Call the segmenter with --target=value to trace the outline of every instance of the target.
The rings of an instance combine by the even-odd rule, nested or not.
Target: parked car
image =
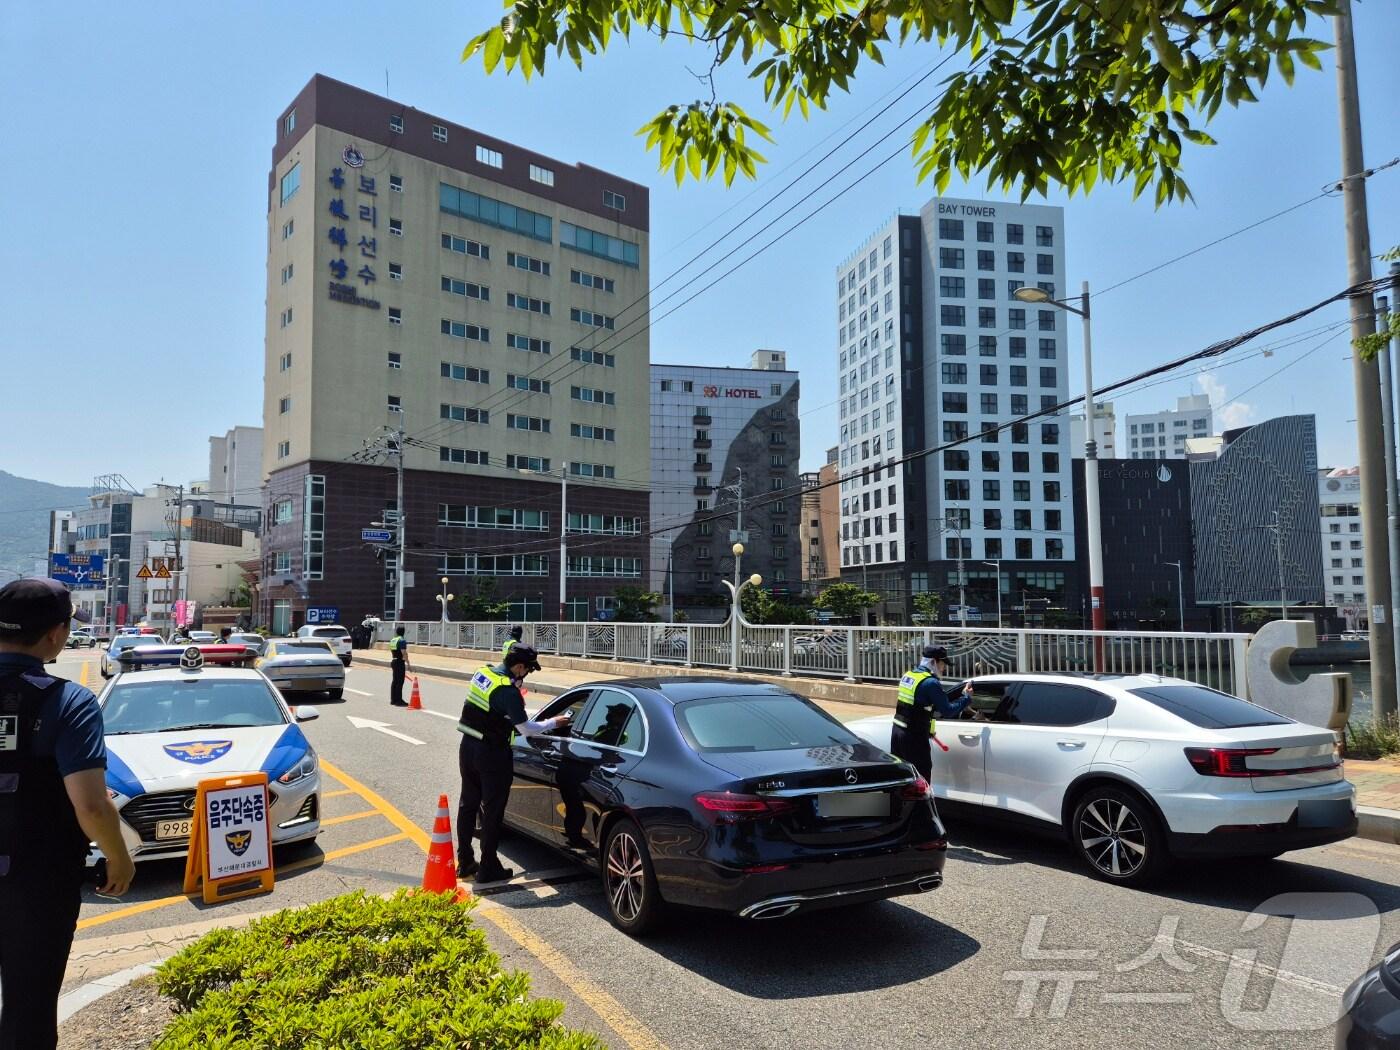
[[[65,646],[69,648],[94,648],[98,643],[98,638],[94,632],[86,628],[79,628],[71,631]]]
[[[117,674],[120,669],[118,660],[121,653],[134,647],[163,646],[164,642],[158,635],[136,633],[132,634],[121,634],[114,638],[103,652],[100,663],[100,672],[103,678],[110,678]]]
[[[1112,883],[1139,884],[1158,874],[1171,856],[1273,856],[1346,838],[1357,832],[1355,789],[1345,779],[1333,732],[1302,724],[1236,697],[1188,681],[1151,675],[1020,674],[973,678],[972,704],[961,720],[937,722],[937,735],[950,751],[934,753],[932,787],[940,802],[1064,833],[1093,874]],[[878,746],[888,745],[892,715],[850,722],[849,728]]]
[[[218,642],[218,635],[213,632],[205,630],[190,630],[188,633],[188,638],[191,643],[198,645],[214,644]]]
[[[1335,1030],[1335,1047],[1339,1050],[1400,1050],[1400,944],[1395,944],[1379,964],[1368,971],[1349,986],[1342,999],[1343,1012]]]
[[[187,853],[196,788],[201,779],[260,771],[268,773],[271,835],[274,846],[314,840],[319,832],[319,775],[317,755],[297,724],[319,716],[314,707],[289,708],[263,675],[246,666],[189,665],[189,649],[180,645],[129,648],[127,660],[99,698],[108,753],[107,786],[121,820],[121,833],[135,860],[181,857]]]
[[[328,642],[319,639],[299,638],[284,638],[269,641],[254,665],[282,692],[326,692],[332,700],[342,699],[345,685],[345,670],[340,659],[332,650]]]
[[[297,629],[296,637],[322,640],[328,642],[333,652],[337,654],[345,667],[351,666],[353,644],[349,630],[340,625],[308,624]]]
[[[238,633],[230,635],[229,644],[243,645],[252,650],[258,655],[262,655],[267,643],[267,639],[257,633]]]
[[[569,691],[542,709],[538,719],[569,713],[569,727],[548,735],[518,738],[512,745],[515,783],[505,816],[511,827],[565,851],[599,871],[612,921],[625,932],[638,936],[654,926],[667,904],[687,905],[760,919],[932,890],[941,884],[947,842],[926,782],[881,747],[870,746],[810,701],[772,685],[718,678],[623,679]]]

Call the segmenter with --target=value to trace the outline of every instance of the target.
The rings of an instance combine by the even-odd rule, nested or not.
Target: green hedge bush
[[[594,1037],[559,1026],[562,1002],[530,999],[528,974],[504,971],[470,914],[471,906],[454,903],[450,897],[402,891],[387,899],[359,892],[266,917],[242,929],[214,931],[168,960],[156,972],[161,992],[175,1001],[180,1012],[155,1044],[156,1050],[279,1050],[286,1047],[313,1050],[414,1050],[418,1048],[545,1048],[549,1050],[597,1050],[602,1046]]]

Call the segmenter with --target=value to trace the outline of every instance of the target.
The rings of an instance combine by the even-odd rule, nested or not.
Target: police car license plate
[[[191,835],[193,819],[188,817],[183,819],[161,820],[156,822],[155,829],[155,839],[160,840],[187,838]]]
[[[890,794],[885,791],[862,791],[856,792],[844,791],[819,795],[817,801],[818,815],[825,819],[859,817],[889,816],[891,811]]]

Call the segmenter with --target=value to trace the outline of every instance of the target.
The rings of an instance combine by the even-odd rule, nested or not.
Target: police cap
[[[924,659],[928,659],[946,662],[948,661],[948,653],[945,647],[925,646],[922,651],[922,655]]]
[[[70,619],[83,623],[90,622],[90,614],[74,607],[69,589],[57,580],[36,577],[14,580],[0,588],[0,637],[47,630]]]
[[[523,645],[517,645],[512,648],[506,658],[505,662],[507,667],[523,663],[529,671],[539,671],[541,667],[538,661],[537,654],[533,648]]]

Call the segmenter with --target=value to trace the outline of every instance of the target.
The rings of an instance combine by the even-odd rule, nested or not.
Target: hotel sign
[[[703,388],[703,395],[707,398],[721,398],[762,399],[758,389],[748,388],[731,388],[708,385]]]

